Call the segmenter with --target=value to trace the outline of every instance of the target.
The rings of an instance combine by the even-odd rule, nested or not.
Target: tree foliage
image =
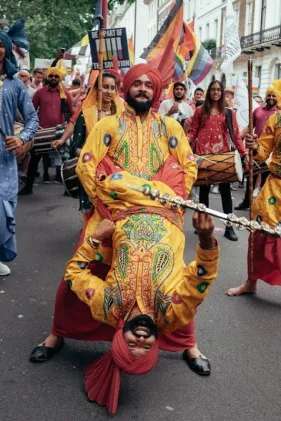
[[[81,38],[92,28],[92,18],[96,3],[96,0],[19,0],[8,0],[0,3],[0,16],[7,18],[11,24],[20,18],[24,18],[26,21],[25,27],[30,44],[30,51],[31,57],[46,58],[53,58],[59,48],[64,48],[68,49],[81,40]],[[109,10],[125,2],[127,0],[109,0]],[[131,3],[135,0],[129,0]]]

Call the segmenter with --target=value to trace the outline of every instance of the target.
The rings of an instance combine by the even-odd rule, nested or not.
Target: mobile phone
[[[64,54],[65,52],[65,48],[60,48],[61,53]]]

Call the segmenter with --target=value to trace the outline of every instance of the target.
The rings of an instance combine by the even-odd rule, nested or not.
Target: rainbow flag
[[[189,43],[189,47],[190,46],[194,47],[189,51],[190,57],[187,67],[186,72],[188,76],[196,85],[200,83],[206,76],[208,74],[213,63],[212,59],[207,51],[198,39],[195,34],[193,29],[194,27],[194,23],[189,24],[183,23],[186,39]]]
[[[200,83],[205,77],[211,68],[213,61],[206,50],[197,38],[194,32],[194,21],[189,25],[183,21],[183,0],[176,0],[167,17],[157,34],[141,57],[159,69],[161,73],[166,75],[165,78],[164,88],[168,87],[172,82],[183,81],[188,77],[196,84]],[[162,57],[165,57],[165,63],[163,63]]]
[[[131,37],[129,39],[128,43],[129,55],[131,66],[134,65],[135,61],[134,50],[134,46],[133,35],[131,35]]]

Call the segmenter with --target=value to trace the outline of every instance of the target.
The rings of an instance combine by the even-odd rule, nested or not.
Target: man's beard
[[[266,103],[268,108],[272,108],[277,105],[277,101],[275,100],[266,100]]]
[[[58,86],[59,82],[57,80],[53,81],[55,80],[49,80],[48,83],[51,88],[54,88]]]
[[[149,332],[146,338],[147,338],[154,335],[157,340],[158,332],[158,331],[157,327],[153,321],[149,316],[145,315],[139,315],[134,318],[126,323],[123,329],[123,333],[130,331],[132,332],[134,336],[139,337],[139,336],[136,332],[135,334],[135,329],[140,326],[147,328]]]
[[[174,100],[176,101],[180,101],[184,99],[184,95],[176,96],[174,93]]]
[[[132,107],[136,112],[148,112],[150,109],[153,103],[153,100],[149,100],[145,94],[141,93],[139,93],[136,97],[136,98],[140,97],[144,97],[147,98],[147,101],[143,102],[139,102],[132,97],[128,91],[127,96],[127,101],[128,105]]]

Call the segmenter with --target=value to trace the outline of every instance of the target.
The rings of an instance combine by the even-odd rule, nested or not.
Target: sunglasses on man
[[[48,77],[48,79],[54,79],[52,78],[59,79],[59,76],[58,75],[50,74]]]

